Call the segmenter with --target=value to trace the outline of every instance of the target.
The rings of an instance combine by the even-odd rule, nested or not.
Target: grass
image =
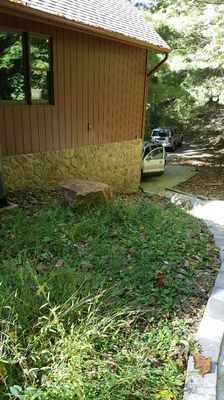
[[[197,220],[172,206],[158,206],[146,200],[129,202],[122,200],[111,205],[88,209],[77,209],[65,208],[56,199],[47,205],[33,209],[19,209],[10,214],[3,214],[0,223],[0,294],[1,298],[0,313],[1,346],[0,351],[0,399],[77,400],[121,400],[154,399],[168,400],[181,399],[187,355],[193,347],[191,340],[194,325],[200,317],[209,289],[212,285],[217,263],[217,257],[208,232]]]

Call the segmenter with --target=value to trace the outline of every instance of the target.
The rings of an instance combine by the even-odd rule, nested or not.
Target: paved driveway
[[[167,163],[164,174],[161,176],[149,176],[145,175],[142,180],[141,186],[144,192],[148,192],[158,194],[162,194],[162,195],[166,194],[165,189],[174,187],[178,184],[187,180],[196,174],[195,168],[191,167],[182,165],[175,165]]]

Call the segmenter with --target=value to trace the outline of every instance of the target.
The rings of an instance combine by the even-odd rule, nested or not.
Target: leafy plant
[[[149,80],[146,134],[150,135],[152,128],[160,126],[179,125],[188,132],[194,129],[199,132],[206,132],[206,126],[210,126],[213,134],[221,128],[215,123],[217,112],[213,112],[215,107],[217,111],[224,104],[223,77],[223,36],[224,10],[222,2],[213,2],[209,4],[205,2],[188,0],[184,3],[180,1],[167,1],[161,0],[149,5],[149,9],[143,12],[149,22],[167,42],[172,49],[167,62]],[[159,56],[151,51],[148,63],[149,69],[159,61]],[[198,120],[196,111],[200,107],[202,116]],[[209,112],[202,110],[211,107]],[[206,120],[209,114],[209,121]]]

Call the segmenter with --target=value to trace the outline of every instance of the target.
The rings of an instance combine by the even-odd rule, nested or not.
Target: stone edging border
[[[224,334],[224,235],[216,224],[210,221],[203,220],[212,234],[213,234],[216,246],[220,248],[220,257],[221,267],[216,279],[212,292],[206,306],[205,311],[195,338],[195,340],[200,346],[202,351],[200,353],[204,356],[212,358],[212,365],[211,372],[207,374],[203,377],[199,375],[198,371],[194,369],[194,364],[192,355],[189,358],[185,383],[183,400],[223,400],[224,397],[219,398],[219,394],[223,396],[224,385],[221,389],[217,380],[220,367],[218,363]]]

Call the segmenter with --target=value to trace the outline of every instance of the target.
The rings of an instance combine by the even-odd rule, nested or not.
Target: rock
[[[95,204],[100,203],[105,203],[111,201],[113,198],[112,188],[108,185],[100,182],[96,182],[80,180],[75,180],[62,184],[60,190],[62,198],[71,205],[89,205],[95,203]]]

